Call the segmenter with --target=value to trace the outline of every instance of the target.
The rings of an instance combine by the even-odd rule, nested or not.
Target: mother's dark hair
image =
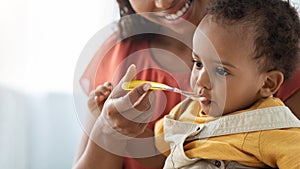
[[[159,29],[160,26],[152,22],[137,14],[132,7],[129,1],[130,0],[116,0],[118,4],[119,8],[119,11],[120,19],[118,23],[119,30],[120,34],[120,37],[123,38],[133,34],[135,36],[130,36],[129,38],[134,40],[136,41],[147,38],[151,36],[153,36],[153,34],[149,33],[137,34],[140,32],[147,32],[147,30],[152,29]]]

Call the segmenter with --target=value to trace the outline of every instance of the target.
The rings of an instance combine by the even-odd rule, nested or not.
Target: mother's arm
[[[76,163],[73,169],[88,168],[113,168],[115,169],[122,168],[123,160],[123,156],[126,152],[126,148],[128,140],[143,134],[146,130],[147,121],[151,118],[151,113],[146,111],[150,109],[149,94],[149,90],[151,86],[148,84],[144,84],[127,93],[126,91],[122,90],[120,86],[124,81],[128,81],[134,78],[135,74],[135,67],[131,66],[122,80],[115,88],[105,103],[101,113],[92,130],[86,149]]]
[[[289,107],[299,120],[300,120],[300,90],[297,91],[285,101],[285,104]]]
[[[93,127],[96,120],[99,116],[102,110],[104,103],[108,97],[112,90],[112,84],[109,82],[105,82],[103,85],[99,85],[95,90],[93,90],[90,92],[87,104],[89,111],[88,113],[90,113],[94,116],[94,120],[92,120],[89,122]],[[75,163],[78,161],[84,152],[87,146],[89,139],[90,132],[88,134],[82,130],[80,141],[77,151],[75,155]]]
[[[105,150],[101,147],[99,146],[91,140],[89,140],[86,148],[84,152],[78,160],[74,166],[73,169],[88,169],[86,168],[97,169],[109,168],[118,169],[122,169],[123,161],[123,157],[113,154]]]
[[[298,69],[292,77],[288,80],[283,83],[276,95],[276,97],[278,97],[283,100],[286,105],[287,106],[289,107],[296,117],[300,120],[300,66]]]

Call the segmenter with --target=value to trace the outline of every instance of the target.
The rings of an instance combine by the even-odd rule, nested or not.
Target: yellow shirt
[[[263,168],[269,166],[274,168],[278,167],[281,169],[296,169],[300,168],[300,128],[287,128],[283,129],[279,129],[258,131],[212,137],[202,140],[197,140],[185,143],[184,150],[187,157],[191,158],[214,159],[221,160],[236,161],[244,165],[254,167],[261,167]],[[202,124],[216,119],[201,114],[201,108],[197,101],[193,101],[187,104],[187,100],[173,108],[170,114],[173,118],[181,121]],[[270,98],[265,99],[258,102],[249,109],[232,113],[229,115],[241,113],[252,110],[276,106],[282,106],[284,105],[279,99],[270,97]],[[159,150],[163,150],[163,147],[169,144],[163,141],[163,119],[155,125],[156,143]],[[167,151],[165,155],[169,155]]]

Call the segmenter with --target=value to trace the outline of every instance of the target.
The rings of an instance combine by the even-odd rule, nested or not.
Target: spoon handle
[[[175,92],[183,95],[190,98],[194,99],[198,97],[198,95],[194,93],[186,91],[181,90],[177,88],[169,86],[168,85],[157,82],[148,81],[142,80],[132,80],[134,81],[125,82],[122,84],[122,88],[125,90],[131,90],[138,86],[139,85],[146,83],[152,84],[151,85],[151,90],[163,90]]]
[[[131,90],[138,86],[142,84],[147,83],[151,84],[151,88],[149,89],[154,90],[166,90],[173,91],[173,87],[171,87],[167,85],[157,82],[148,81],[144,80],[132,80],[134,81],[125,82],[122,84],[122,88],[125,90]]]

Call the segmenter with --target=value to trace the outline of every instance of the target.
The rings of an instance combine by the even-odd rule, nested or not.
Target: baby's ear
[[[282,72],[275,70],[273,71],[272,71],[265,73],[264,79],[264,83],[261,88],[260,91],[260,95],[263,97],[268,97],[272,95],[277,92],[279,88],[283,82],[284,80],[284,76]]]

